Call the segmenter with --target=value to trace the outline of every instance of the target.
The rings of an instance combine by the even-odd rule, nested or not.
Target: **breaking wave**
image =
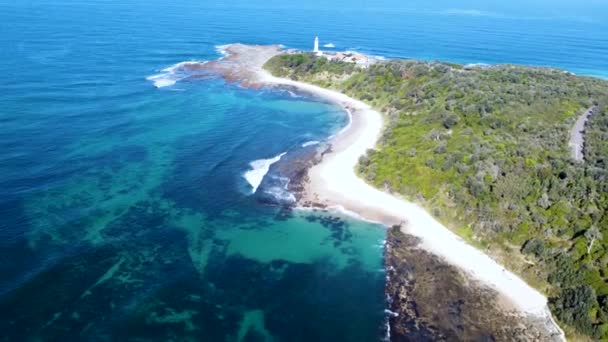
[[[280,177],[272,176],[272,185],[264,189],[264,193],[271,198],[275,202],[281,204],[294,204],[296,201],[296,197],[292,193],[288,191],[288,187],[290,182],[290,179],[286,177]]]
[[[314,140],[313,141],[309,141],[302,144],[301,146],[305,148],[306,147],[319,144],[321,142]]]
[[[288,94],[293,98],[302,98],[302,96],[298,95],[292,91],[288,90]]]
[[[169,67],[162,70],[159,74],[148,76],[146,79],[149,81],[153,82],[154,86],[158,88],[168,87],[173,85],[180,80],[188,76],[190,74],[183,68],[192,65],[200,65],[208,62],[188,61],[190,62],[181,62]]]
[[[492,67],[492,65],[491,64],[483,63],[470,63],[463,66],[466,68],[481,68],[483,69]]]
[[[217,52],[223,56],[222,58],[229,56],[227,49],[230,45],[216,45],[215,48]]]
[[[250,163],[251,169],[244,174],[244,177],[251,186],[252,188],[252,193],[255,193],[265,176],[268,172],[271,165],[279,161],[286,153],[285,152],[277,156],[269,159],[262,159],[253,161]]]

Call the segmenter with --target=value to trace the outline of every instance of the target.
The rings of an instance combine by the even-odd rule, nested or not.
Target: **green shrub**
[[[347,63],[335,63],[307,54],[274,57],[265,66],[276,75],[293,77],[323,86],[330,86],[372,104],[385,115],[386,125],[377,150],[361,159],[358,169],[366,180],[381,188],[387,187],[419,201],[431,211],[434,207],[443,209],[435,215],[453,226],[468,228],[457,230],[461,235],[483,245],[493,245],[508,251],[513,245],[521,246],[521,252],[536,259],[534,283],[549,284],[550,291],[559,295],[552,298],[551,307],[561,321],[594,338],[605,333],[608,309],[598,309],[596,296],[608,297],[608,168],[608,82],[594,78],[574,76],[558,70],[513,66],[465,69],[457,65],[414,61],[389,61],[377,63],[364,70]],[[587,123],[585,134],[584,163],[573,163],[568,145],[569,134],[576,117],[593,105],[597,106],[596,113]],[[592,226],[597,228],[598,232],[587,233]],[[577,309],[573,303],[580,303],[584,307]]]
[[[551,298],[549,302],[551,309],[555,313],[559,320],[567,324],[575,327],[579,331],[591,336],[595,335],[595,330],[592,319],[589,312],[598,305],[595,294],[592,288],[588,284],[574,288],[567,288],[557,297]]]

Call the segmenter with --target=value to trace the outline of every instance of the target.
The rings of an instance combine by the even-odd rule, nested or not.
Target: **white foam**
[[[391,340],[390,327],[390,323],[388,319],[386,319],[385,322],[385,330],[386,332],[383,341],[389,342]]]
[[[351,217],[360,221],[369,222],[367,223],[382,225],[382,222],[377,221],[369,219],[366,218],[355,212],[351,210],[349,210],[344,207],[340,205],[334,205],[327,208],[330,209],[347,216]]]
[[[300,146],[305,147],[316,145],[320,143],[319,141],[313,140],[314,141],[309,141],[304,143]]]
[[[330,48],[335,48],[335,45],[333,43],[329,43],[324,45],[323,46],[323,47]]]
[[[280,202],[287,203],[295,203],[296,199],[294,195],[286,190],[279,187],[273,187],[266,190],[265,189],[265,193],[271,196],[275,199]]]
[[[328,140],[332,140],[337,137],[338,137],[349,130],[352,124],[352,113],[349,109],[345,108],[344,109],[346,112],[348,117],[348,121],[347,125],[338,132],[335,134],[331,135],[326,139]]]
[[[296,197],[290,192],[288,190],[289,185],[291,180],[288,177],[272,176],[272,183],[276,185],[270,186],[264,189],[265,193],[273,198],[280,203],[288,203],[292,204],[297,201]]]
[[[301,98],[301,96],[300,96],[295,93],[291,91],[288,91],[288,94],[293,98]]]
[[[339,131],[336,135],[332,135],[331,138],[334,138],[335,136],[339,136],[343,134],[351,128],[353,118],[352,113],[350,109],[345,108],[348,118],[348,122],[346,126]]]
[[[464,65],[464,68],[489,68],[493,65],[485,63],[484,63],[478,62],[480,63],[471,63]]]
[[[155,75],[147,77],[146,79],[153,82],[155,87],[160,88],[170,86],[176,83],[177,80],[172,79],[163,74],[157,74],[159,75]]]
[[[377,243],[373,244],[373,247],[383,249],[386,247],[386,240],[384,239],[382,240]]]
[[[250,163],[251,169],[244,174],[244,177],[252,187],[252,193],[256,192],[263,179],[268,172],[271,165],[279,161],[286,153],[285,152],[277,156],[269,159],[262,159],[253,161]]]
[[[398,313],[390,311],[389,309],[386,309],[384,310],[385,314],[386,314],[393,317],[398,317],[399,315]]]
[[[184,71],[184,67],[190,65],[200,65],[208,62],[188,61],[178,63],[164,69],[158,74],[146,77],[146,79],[153,82],[155,87],[160,88],[171,86],[180,80],[187,76],[187,72]]]
[[[230,54],[227,49],[231,46],[229,45],[218,45],[216,46],[215,47],[217,52],[222,55],[222,59],[226,57],[230,56]]]

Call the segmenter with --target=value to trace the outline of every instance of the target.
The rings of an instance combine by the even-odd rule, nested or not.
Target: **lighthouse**
[[[317,55],[321,55],[322,53],[319,49],[319,38],[317,37],[316,36],[314,42],[314,46],[313,53],[315,53]]]

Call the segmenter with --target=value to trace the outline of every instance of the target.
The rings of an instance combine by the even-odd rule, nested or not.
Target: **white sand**
[[[423,247],[473,276],[474,278],[495,289],[518,309],[528,314],[543,317],[552,320],[547,304],[547,298],[516,275],[504,268],[491,258],[466,242],[436,220],[420,206],[372,187],[356,175],[354,171],[359,158],[370,148],[374,148],[383,127],[383,117],[364,103],[337,92],[300,82],[274,77],[265,72],[263,80],[267,83],[293,86],[348,108],[351,114],[351,123],[347,129],[333,139],[333,152],[325,156],[322,162],[310,170],[310,188],[320,200],[346,209],[371,220],[391,224],[405,223],[403,227],[404,232],[421,238]]]

